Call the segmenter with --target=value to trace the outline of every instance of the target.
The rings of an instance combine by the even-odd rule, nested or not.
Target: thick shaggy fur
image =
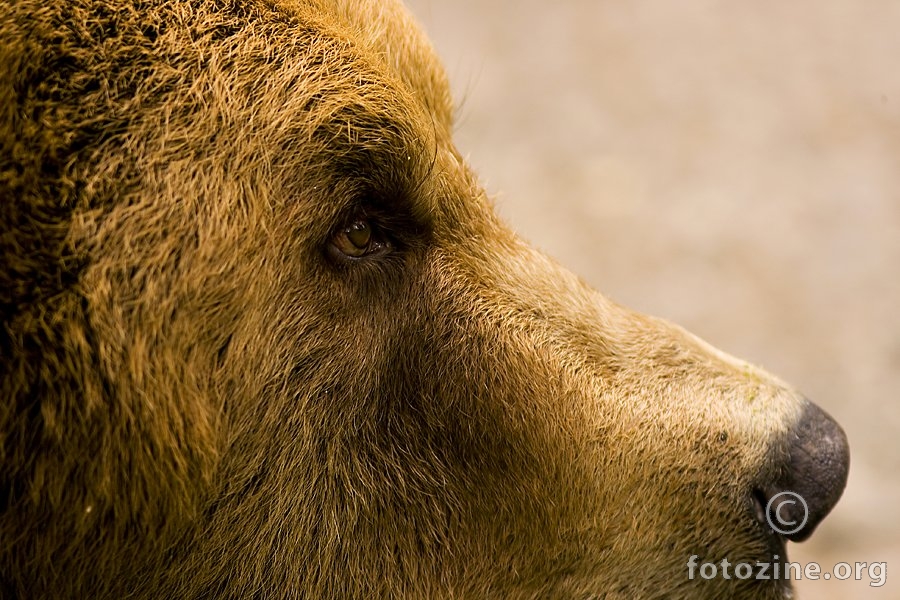
[[[390,0],[17,0],[0,4],[0,591],[4,598],[779,598],[778,582],[687,579],[686,559],[766,560],[774,549],[753,514],[747,491],[778,468],[782,440],[802,411],[803,400],[769,375],[714,350],[671,324],[618,307],[515,237],[500,221],[451,141],[452,107],[444,75],[429,45],[401,6]],[[356,218],[365,218],[390,244],[389,251],[353,261],[332,252],[330,240]]]

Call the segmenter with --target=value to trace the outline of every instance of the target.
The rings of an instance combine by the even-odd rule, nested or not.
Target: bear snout
[[[845,433],[832,417],[812,402],[807,401],[797,422],[787,434],[787,438],[782,446],[782,462],[773,481],[760,486],[755,493],[762,509],[759,514],[764,517],[769,527],[786,539],[797,542],[806,540],[839,500],[847,481],[849,469],[849,447]]]

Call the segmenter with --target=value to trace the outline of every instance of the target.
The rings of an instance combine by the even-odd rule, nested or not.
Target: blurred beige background
[[[442,55],[460,104],[457,142],[497,201],[499,210],[519,232],[613,298],[632,307],[674,320],[725,350],[762,365],[794,384],[841,421],[851,440],[852,464],[846,496],[809,542],[789,547],[791,561],[819,561],[825,571],[837,562],[887,562],[887,583],[878,589],[863,581],[801,581],[796,586],[801,599],[900,598],[900,523],[900,116],[900,2],[893,0],[757,0],[753,2],[634,0],[407,0]]]

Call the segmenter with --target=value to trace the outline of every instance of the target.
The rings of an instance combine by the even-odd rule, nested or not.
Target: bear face
[[[836,502],[847,479],[848,451],[843,432],[827,415],[771,375],[717,351],[678,327],[618,306],[521,241],[501,221],[452,142],[452,106],[446,80],[433,51],[401,6],[390,1],[66,0],[22,0],[0,6],[0,205],[2,408],[0,423],[0,592],[4,597],[179,598],[789,598],[788,581],[690,576],[688,561],[776,562],[785,558],[784,543],[805,538]],[[781,536],[772,531],[770,500],[785,490],[801,494],[807,502],[800,529]]]

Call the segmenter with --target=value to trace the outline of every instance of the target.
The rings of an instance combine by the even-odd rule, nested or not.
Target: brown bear
[[[0,4],[0,145],[0,595],[4,598],[334,598],[789,598],[790,583],[759,567],[784,561],[786,540],[803,540],[838,500],[849,468],[846,438],[832,419],[776,378],[708,346],[672,324],[618,307],[516,237],[499,219],[451,140],[453,108],[445,76],[427,40],[395,0],[17,0]],[[727,572],[725,562],[752,564],[753,577]],[[788,491],[806,503],[772,503]]]

